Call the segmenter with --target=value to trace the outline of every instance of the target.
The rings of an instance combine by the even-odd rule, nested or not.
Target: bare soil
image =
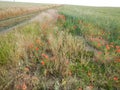
[[[35,21],[40,23],[49,22],[53,23],[57,21],[58,15],[58,14],[57,10],[53,9],[49,9],[49,10],[42,12],[30,21]]]

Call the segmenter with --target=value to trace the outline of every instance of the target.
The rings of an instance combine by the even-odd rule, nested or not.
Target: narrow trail
[[[0,22],[0,32],[3,31],[5,31],[5,29],[8,29],[21,23],[26,21],[30,19],[36,15],[38,14],[32,13],[34,14],[25,15],[12,18],[1,21]]]
[[[58,15],[58,13],[56,9],[49,9],[47,10],[43,12],[42,12],[35,17],[30,20],[32,22],[36,22],[43,23],[47,22],[48,24],[48,21],[50,25],[51,24],[57,21]]]
[[[5,32],[9,32],[8,31],[16,29],[18,27],[20,27],[32,22],[33,21],[34,21],[36,17],[38,17],[43,18],[39,16],[41,15],[40,14],[47,11],[52,9],[55,8],[59,7],[59,4],[58,6],[54,6],[50,8],[45,9],[31,14],[27,14],[25,15],[19,16],[12,18],[7,19],[0,21],[0,34]]]

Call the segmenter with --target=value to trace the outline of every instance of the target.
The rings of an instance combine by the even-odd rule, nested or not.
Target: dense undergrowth
[[[91,61],[91,57],[89,57],[89,52],[85,51],[84,48],[84,42],[79,37],[75,37],[70,34],[67,32],[60,31],[54,28],[57,26],[52,27],[48,27],[43,29],[41,29],[39,23],[34,23],[25,27],[20,30],[16,30],[9,33],[0,37],[4,38],[1,40],[1,55],[0,55],[4,60],[1,59],[1,67],[3,67],[7,65],[6,69],[1,70],[1,74],[3,74],[1,77],[1,89],[7,89],[11,88],[16,90],[17,89],[24,90],[24,88],[35,90],[42,89],[53,89],[57,88],[66,89],[78,88],[77,84],[74,85],[74,82],[78,82],[76,77],[72,77],[72,71],[71,66],[75,64],[78,58],[80,60],[78,61],[87,60],[82,62],[89,62],[90,59]],[[11,69],[7,70],[8,67],[11,66]],[[2,48],[3,44],[5,48]],[[8,75],[11,74],[9,78]]]
[[[106,90],[119,90],[120,82],[120,64],[119,53],[115,51],[119,49],[119,43],[114,43],[113,48],[108,44],[112,42],[109,42],[107,36],[102,37],[100,33],[101,33],[101,29],[94,24],[89,22],[85,20],[81,20],[82,17],[87,19],[89,17],[83,17],[85,16],[79,17],[75,16],[71,11],[66,9],[66,10],[61,7],[62,9],[59,10],[62,15],[59,15],[56,23],[47,22],[41,23],[35,22],[28,25],[15,30],[4,34],[0,36],[0,90],[97,90],[101,89]],[[93,51],[87,50],[86,45],[86,41],[91,45],[98,49],[98,52],[96,53]],[[101,37],[105,39],[100,43],[98,38],[97,41],[98,41],[95,45],[91,40],[91,33],[92,35],[92,39],[96,40],[95,38]],[[108,59],[109,56],[115,56],[113,58]],[[77,10],[74,8],[70,9],[73,10]],[[97,21],[99,23],[103,21]],[[102,47],[100,46],[103,42]],[[84,39],[80,37],[86,38]]]

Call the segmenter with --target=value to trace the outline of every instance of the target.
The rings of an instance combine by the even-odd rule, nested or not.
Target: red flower
[[[48,59],[48,55],[47,55],[43,53],[42,56],[47,59]]]
[[[116,52],[120,53],[120,49],[117,49]]]
[[[120,62],[120,59],[117,59],[113,62],[117,62],[115,63]]]
[[[44,60],[43,62],[42,60],[41,63],[44,67],[45,63]]]
[[[109,45],[106,45],[106,49],[109,50],[110,50],[110,49]]]
[[[99,42],[97,46],[100,47],[101,47],[101,44]]]
[[[58,20],[65,20],[66,19],[64,15],[59,15],[58,18]]]
[[[98,55],[102,55],[102,52],[100,51],[99,50]]]
[[[37,47],[36,50],[37,51],[40,49]]]
[[[113,81],[115,81],[119,80],[118,79],[117,75],[116,77],[115,75],[113,79],[115,80]]]
[[[27,90],[27,87],[25,83],[23,83],[22,88],[22,90]]]

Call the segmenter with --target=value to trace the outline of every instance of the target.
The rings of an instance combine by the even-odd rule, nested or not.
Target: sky
[[[110,7],[108,6],[113,7],[120,7],[120,0],[14,0],[17,2],[28,2],[41,3],[47,3],[60,4],[65,4],[78,5],[92,6],[106,6]],[[15,1],[13,0],[0,0],[1,1]]]

